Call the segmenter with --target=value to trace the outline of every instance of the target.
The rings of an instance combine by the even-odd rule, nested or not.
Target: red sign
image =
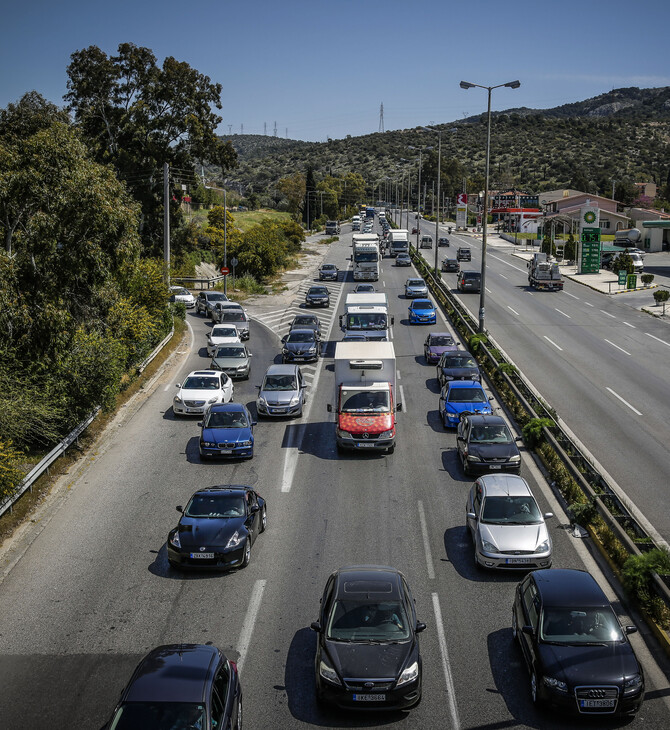
[[[223,265],[220,269],[220,273],[224,275],[228,275],[230,273],[230,269],[228,267],[224,266]]]
[[[467,205],[467,194],[465,193],[461,193],[457,195],[457,205]]]

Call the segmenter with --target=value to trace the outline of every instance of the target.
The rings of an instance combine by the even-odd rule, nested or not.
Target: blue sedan
[[[244,404],[230,402],[225,404],[213,404],[206,414],[204,421],[200,424],[202,429],[199,444],[200,455],[202,459],[211,457],[252,458],[254,444],[253,427],[257,424],[253,420],[250,413]]]
[[[439,412],[444,428],[456,427],[464,414],[491,414],[492,410],[490,402],[481,384],[475,381],[460,380],[448,382],[442,389],[439,401]]]
[[[409,316],[409,324],[436,324],[436,309],[430,299],[415,299],[408,308]]]

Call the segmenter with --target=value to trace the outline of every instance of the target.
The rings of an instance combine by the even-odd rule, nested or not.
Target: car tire
[[[246,539],[243,558],[241,565],[241,568],[245,568],[249,565],[251,557],[251,540],[249,537]]]
[[[261,523],[259,531],[261,533],[265,532],[267,525],[267,509],[264,505],[262,512],[261,519]]]
[[[537,676],[535,671],[531,669],[530,680],[530,684],[531,700],[534,706],[538,709],[542,707],[543,703],[540,697],[539,693],[539,689]]]

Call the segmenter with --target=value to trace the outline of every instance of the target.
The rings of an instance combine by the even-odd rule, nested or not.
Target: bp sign
[[[581,229],[581,244],[580,273],[598,273],[600,266],[600,228],[585,228]]]
[[[619,270],[618,273],[618,284],[621,286],[625,286],[627,282],[627,278],[628,274],[627,270],[623,269],[625,270]]]

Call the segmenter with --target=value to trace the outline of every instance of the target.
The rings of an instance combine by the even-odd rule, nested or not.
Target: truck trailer
[[[353,278],[356,281],[375,281],[379,280],[380,254],[379,238],[377,234],[354,234],[352,246]]]
[[[549,260],[546,253],[535,253],[532,258],[528,263],[528,280],[530,285],[537,290],[562,290],[564,285],[561,272],[557,263]]]
[[[388,300],[385,293],[349,293],[345,299],[344,314],[339,317],[340,326],[345,336],[353,334],[364,334],[368,340],[386,341],[390,339],[389,334],[389,328],[393,323],[393,318],[389,316]]]

